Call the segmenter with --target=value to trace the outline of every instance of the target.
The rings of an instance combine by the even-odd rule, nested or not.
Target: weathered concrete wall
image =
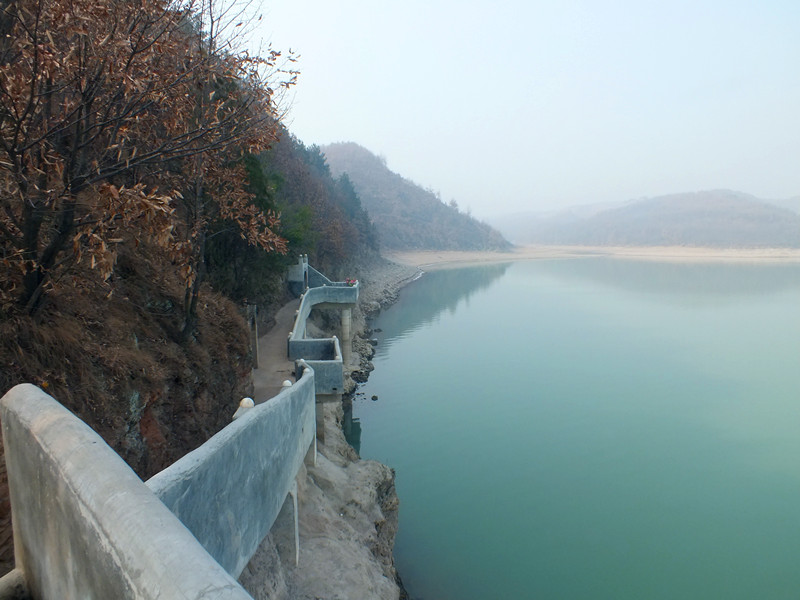
[[[337,357],[336,344],[333,338],[303,338],[301,339],[290,340],[288,358],[291,360],[296,360],[301,358],[315,360],[335,360]]]
[[[297,361],[301,359],[315,371],[315,390],[317,395],[324,394],[341,394],[344,389],[344,379],[343,360],[341,348],[338,338],[315,339],[308,338],[292,341],[289,358]],[[296,373],[301,371],[296,368]]]
[[[337,337],[314,339],[306,337],[306,324],[312,309],[316,306],[327,308],[342,308],[357,303],[360,284],[350,285],[343,283],[334,284],[311,288],[306,291],[301,301],[294,327],[287,341],[287,353],[290,360],[305,359],[316,372],[316,394],[342,394],[344,385],[342,348]],[[349,344],[351,340],[344,340],[345,344]],[[310,273],[314,269],[308,267]]]
[[[345,304],[354,305],[358,302],[359,284],[349,285],[345,283],[338,282],[333,284],[327,285],[320,287],[310,288],[307,292],[313,292],[313,304],[318,305],[324,303],[329,303],[338,305]]]
[[[272,399],[251,409],[200,447],[147,481],[147,485],[196,537],[205,549],[234,577],[238,577],[273,524],[315,437],[315,404],[314,371],[307,368],[299,381]]]
[[[16,566],[22,570],[31,596],[37,599],[79,598],[84,599],[246,599],[251,597],[201,546],[188,530],[95,432],[52,398],[35,386],[24,384],[12,388],[0,401],[0,408],[13,518]]]
[[[296,296],[300,296],[308,286],[308,259],[307,255],[300,255],[297,263],[289,267],[287,274],[287,281],[290,292]]]
[[[316,379],[316,395],[341,394],[344,392],[344,377],[341,357],[339,356],[337,360],[323,361],[304,361],[315,371]]]
[[[337,338],[333,338],[324,341],[329,341],[333,346],[333,355],[329,360],[322,357],[317,361],[314,355],[310,360],[306,358],[303,359],[306,364],[314,370],[315,389],[318,396],[321,394],[340,394],[344,392],[344,369],[342,359],[342,351]],[[301,356],[309,356],[305,354]]]
[[[97,434],[48,395],[32,385],[15,386],[0,402],[14,528],[16,569],[14,575],[0,580],[0,597],[12,597],[23,580],[33,598],[143,598],[241,599],[250,598],[232,577],[238,577],[274,523],[315,436],[315,396],[338,398],[343,390],[342,350],[336,337],[319,340],[305,339],[307,319],[313,306],[340,307],[354,304],[358,298],[358,284],[333,283],[307,265],[307,258],[300,261],[293,276],[308,281],[310,269],[315,282],[325,281],[323,286],[306,291],[289,343],[298,342],[296,359],[306,356],[319,360],[298,361],[302,379],[266,403],[250,409],[213,438],[144,484]]]
[[[352,285],[338,285],[310,288],[303,295],[293,329],[288,340],[288,348],[289,358],[302,358],[298,351],[293,350],[294,344],[306,338],[306,323],[314,306],[321,306],[327,308],[337,308],[355,304],[358,300],[359,284]]]
[[[341,305],[353,305],[358,302],[359,284],[352,285],[354,286],[340,285],[326,286],[308,289],[303,296],[298,314],[298,320],[306,320],[310,314],[312,308],[318,305],[325,305],[329,308],[339,307]]]
[[[322,286],[329,286],[334,284],[329,278],[311,266],[307,266],[307,274],[308,286],[312,288]]]

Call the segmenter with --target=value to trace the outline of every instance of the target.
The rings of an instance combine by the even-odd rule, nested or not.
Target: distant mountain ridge
[[[494,220],[493,224],[515,243],[569,244],[574,245],[624,245],[637,246],[676,245],[741,248],[768,247],[800,247],[800,215],[793,211],[764,201],[748,194],[727,190],[713,190],[669,195],[632,201],[612,207],[574,209],[546,215],[519,215]]]
[[[448,250],[508,250],[512,246],[500,233],[491,227],[458,210],[457,206],[443,203],[436,194],[389,170],[381,158],[353,142],[343,142],[320,147],[334,176],[347,175],[376,228],[381,247],[394,250],[407,249]]]

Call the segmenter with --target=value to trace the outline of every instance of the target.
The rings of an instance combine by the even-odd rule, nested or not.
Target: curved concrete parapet
[[[328,307],[335,306],[352,306],[357,303],[360,285],[357,281],[354,285],[340,284],[313,288],[309,288],[302,297],[295,324],[290,336],[290,341],[299,340],[306,337],[306,322],[314,306],[324,305]]]
[[[352,285],[345,284],[307,289],[302,298],[294,326],[289,337],[289,359],[305,358],[295,352],[293,356],[293,348],[299,347],[299,343],[310,338],[306,338],[306,324],[312,310],[315,306],[324,305],[328,307],[333,306],[352,306],[358,301],[359,283]]]
[[[315,435],[315,386],[313,369],[306,367],[300,380],[267,402],[251,408],[201,446],[147,481],[147,485],[196,537],[207,551],[233,576],[238,577],[275,521]]]
[[[314,306],[343,307],[342,334],[349,337],[351,307],[358,301],[358,283],[333,283],[307,265],[307,258],[299,263],[295,277],[327,282],[305,292],[289,342],[289,353],[302,377],[265,404],[240,407],[232,424],[144,484],[111,448],[85,424],[43,391],[29,384],[16,386],[0,400],[0,410],[12,507],[16,568],[12,575],[0,579],[0,597],[15,597],[23,583],[32,598],[145,599],[220,599],[243,600],[251,597],[235,581],[269,532],[288,494],[297,495],[295,478],[315,438],[319,397],[337,398],[343,390],[342,350],[337,338],[306,339],[306,321]]]
[[[287,353],[290,360],[305,359],[317,371],[316,392],[323,395],[342,394],[344,387],[343,356],[340,341],[336,338],[307,338],[307,321],[314,307],[351,307],[358,301],[359,285],[356,281],[353,285],[345,283],[337,283],[320,287],[309,288],[303,295],[293,329],[288,338]],[[347,338],[344,343],[350,344]]]
[[[22,570],[31,597],[44,600],[60,598],[113,599],[250,599],[249,595],[203,548],[189,531],[123,461],[94,431],[55,400],[33,385],[23,384],[12,388],[0,401],[0,408],[13,518],[16,567]],[[210,501],[209,494],[197,490],[203,501]]]

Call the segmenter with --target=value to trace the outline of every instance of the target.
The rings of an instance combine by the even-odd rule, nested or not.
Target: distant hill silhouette
[[[800,214],[800,196],[796,196],[785,200],[770,200],[766,202],[773,204],[779,207],[788,209],[793,212]]]
[[[353,142],[331,144],[321,147],[333,176],[347,175],[376,228],[380,245],[385,249],[478,250],[502,250],[510,248],[510,244],[498,231],[458,210],[457,206],[443,203],[436,194],[389,170],[382,159]]]
[[[748,194],[726,190],[714,190],[691,193],[676,194],[634,201],[612,207],[584,207],[547,215],[525,214],[495,220],[493,224],[515,243],[571,244],[580,245],[676,245],[741,248],[764,247],[800,247],[800,215],[791,210],[768,203]]]

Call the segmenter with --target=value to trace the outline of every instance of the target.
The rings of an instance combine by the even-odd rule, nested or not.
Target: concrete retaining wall
[[[200,447],[147,481],[147,485],[196,537],[206,550],[234,577],[238,577],[275,521],[315,435],[315,389],[313,369],[305,369],[300,380],[270,400],[251,409]]]
[[[104,441],[90,428],[52,398],[35,386],[24,384],[12,388],[0,401],[3,435],[12,509],[16,567],[22,570],[31,597],[39,599],[73,598],[106,600],[113,599],[246,599],[250,597],[238,584],[203,548],[188,530]]]
[[[297,349],[305,364],[314,370],[315,376],[315,390],[317,395],[343,394],[344,389],[344,381],[343,358],[340,344],[337,337],[327,339],[311,339],[299,340]],[[322,353],[310,352],[306,353],[305,342],[311,343],[318,342],[325,342],[331,346]],[[296,373],[300,371],[296,361]],[[332,355],[328,359],[329,351]]]

